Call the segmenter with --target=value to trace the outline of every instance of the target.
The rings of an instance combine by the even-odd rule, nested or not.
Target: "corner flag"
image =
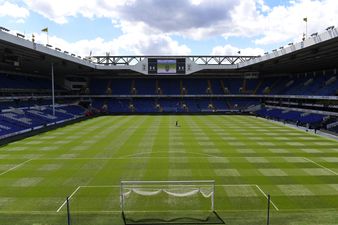
[[[304,20],[303,21],[307,22],[308,18],[306,17],[302,19]]]

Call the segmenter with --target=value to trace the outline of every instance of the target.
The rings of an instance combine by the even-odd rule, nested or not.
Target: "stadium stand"
[[[337,75],[327,75],[323,76],[302,76],[296,77],[292,76],[288,77],[275,77],[271,78],[263,79],[263,84],[261,84],[256,94],[265,94],[288,95],[315,95],[322,96],[335,95],[337,92],[337,87],[338,83],[337,79]]]
[[[50,92],[51,90],[51,83],[50,79],[42,77],[35,76],[31,76],[20,74],[16,74],[0,73],[0,91],[2,92],[23,91],[27,92],[28,90],[32,91],[36,93],[43,92]],[[56,84],[55,88],[57,89],[55,90],[64,90],[64,88]]]
[[[338,121],[333,122],[326,125],[328,126],[326,126],[327,130],[331,131],[335,133],[338,133]]]
[[[185,94],[196,95],[215,94],[213,95],[234,94],[263,94],[286,95],[310,95],[327,96],[336,94],[338,82],[337,75],[313,76],[302,76],[296,77],[289,75],[291,76],[275,77],[269,77],[258,79],[214,79],[146,79],[92,79],[90,87],[91,94],[106,94],[109,87],[112,90],[111,95],[127,95],[132,94],[132,90],[134,87],[137,91],[133,94],[141,95],[154,95],[158,94],[167,95],[183,95],[181,90],[184,87],[186,91]],[[158,92],[158,88],[162,91]]]
[[[122,95],[131,96],[130,100],[122,99],[107,99],[104,101],[99,98],[94,98],[93,103],[94,107],[100,109],[108,104],[107,111],[110,113],[122,113],[129,112],[144,113],[167,112],[187,112],[194,113],[201,112],[244,111],[250,107],[260,104],[260,100],[256,99],[240,98],[216,98],[212,96],[221,95],[261,95],[308,95],[312,93],[323,96],[328,96],[336,94],[337,84],[336,76],[330,75],[321,77],[311,76],[294,76],[290,76],[259,78],[261,79],[220,79],[216,78],[202,79],[151,79],[147,78],[141,79],[93,79],[90,83],[92,94],[99,94],[104,95],[107,91],[107,87],[111,88],[111,95]],[[314,121],[311,115],[301,117],[299,112],[290,112],[279,115],[275,115],[280,113],[277,109],[276,112],[272,111],[266,115],[259,113],[258,114],[266,117],[279,118],[288,121],[299,121],[303,124]],[[146,95],[152,98],[133,98],[133,96],[142,96]],[[186,96],[187,94],[191,98],[175,99],[179,96]],[[201,97],[209,95],[214,98]],[[163,96],[159,99],[158,100],[158,96]],[[167,97],[172,99],[165,99]]]
[[[43,127],[44,126],[49,126],[66,121],[78,118],[84,116],[86,110],[82,107],[77,105],[58,105],[55,110],[55,115],[53,115],[52,108],[49,106],[38,106],[22,108],[11,108],[4,110],[0,113],[0,139],[19,134]]]
[[[287,110],[271,108],[263,108],[257,111],[256,110],[257,116],[258,115],[265,118],[272,119],[285,122],[290,122],[299,125],[304,125],[308,127],[309,128],[313,128],[317,127],[324,121],[325,115],[321,114],[303,112],[299,111]]]

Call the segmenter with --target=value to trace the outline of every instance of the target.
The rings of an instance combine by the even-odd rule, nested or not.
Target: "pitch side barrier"
[[[338,96],[319,96],[297,95],[259,95],[237,94],[230,94],[226,95],[58,95],[54,97],[57,99],[67,99],[72,98],[76,99],[81,98],[109,98],[113,99],[118,98],[255,98],[288,99],[297,99],[320,100],[329,100],[338,101]],[[0,100],[9,101],[16,99],[24,100],[27,99],[33,100],[38,99],[51,99],[51,96],[6,96],[4,97],[0,97]]]
[[[209,97],[216,98],[268,98],[295,99],[304,99],[325,100],[337,100],[338,102],[338,96],[320,96],[298,95],[258,95],[238,94],[216,95],[208,95],[202,94],[204,95],[60,95],[54,96],[58,99],[67,98],[211,98]],[[0,100],[7,100],[5,99],[11,100],[16,97],[0,97]],[[39,96],[39,98],[45,98],[47,99],[51,97],[49,96]],[[21,97],[18,98],[22,98],[22,95]],[[31,95],[30,98],[32,98]]]
[[[232,111],[221,110],[217,111],[211,111],[191,112],[116,112],[102,113],[99,115],[150,115],[154,116],[171,115],[238,115],[249,116],[253,116],[255,115],[251,112],[245,111]]]

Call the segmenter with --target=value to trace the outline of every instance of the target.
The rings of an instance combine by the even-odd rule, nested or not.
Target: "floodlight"
[[[292,43],[291,41],[288,45],[290,46],[294,44]]]
[[[314,37],[318,35],[318,32],[314,32],[316,33],[311,34],[311,37]]]
[[[61,49],[56,47],[55,50],[60,51],[61,51]]]
[[[47,47],[52,48],[53,46],[49,44],[46,44]]]
[[[330,26],[326,28],[327,32],[329,30],[333,30],[334,28],[334,26]]]

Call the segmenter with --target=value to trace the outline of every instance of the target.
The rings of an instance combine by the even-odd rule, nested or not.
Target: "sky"
[[[84,57],[91,55],[147,55],[261,55],[292,42],[300,42],[306,29],[306,22],[302,19],[307,18],[307,31],[308,36],[314,32],[323,33],[328,26],[338,26],[338,0],[0,0],[0,26],[10,29],[12,33],[21,33],[30,39],[33,33],[37,43],[47,44],[47,34],[40,30],[48,26],[48,35],[49,43],[53,46]]]

